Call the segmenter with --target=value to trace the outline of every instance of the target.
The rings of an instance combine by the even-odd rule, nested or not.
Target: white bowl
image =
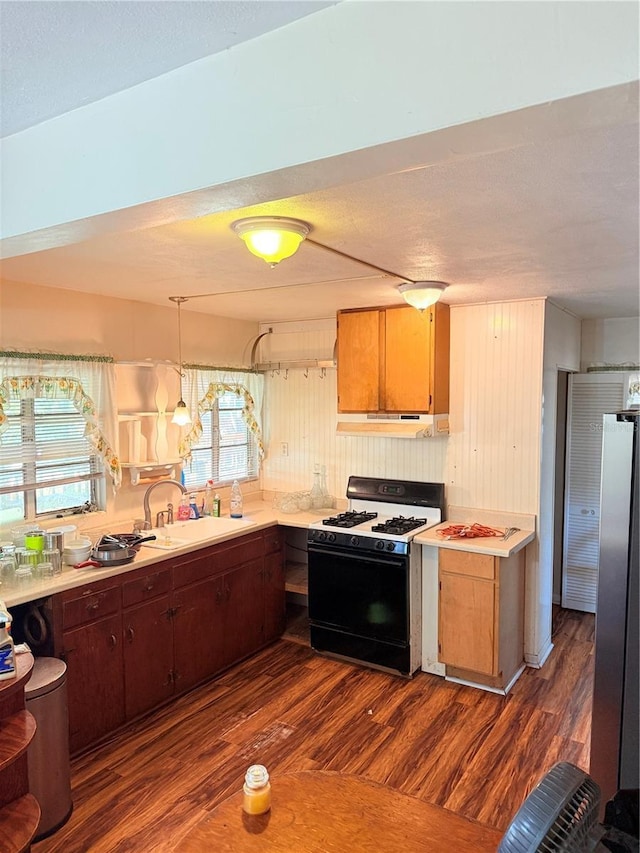
[[[89,558],[92,550],[92,545],[90,540],[74,540],[64,547],[63,554],[63,561],[69,565],[74,565]]]

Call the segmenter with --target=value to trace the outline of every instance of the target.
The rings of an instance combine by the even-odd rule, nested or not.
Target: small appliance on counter
[[[311,647],[316,651],[411,677],[421,664],[421,578],[420,549],[410,546],[414,535],[442,522],[444,509],[444,484],[360,477],[352,476],[349,480],[346,495],[349,500],[349,510],[310,525],[308,537],[309,577],[308,593]]]

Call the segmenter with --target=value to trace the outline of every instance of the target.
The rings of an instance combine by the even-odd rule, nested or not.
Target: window
[[[115,372],[112,359],[100,356],[72,357],[62,355],[0,352],[0,526],[83,510],[84,506],[104,508],[106,500],[105,475],[109,476],[115,493],[121,482],[121,468],[117,453],[117,411],[115,405]]]
[[[12,399],[4,409],[8,424],[0,449],[0,525],[82,508],[86,504],[98,504],[96,479],[101,476],[102,467],[98,457],[84,437],[85,420],[68,399],[49,399],[36,397],[24,400]]]
[[[243,416],[244,398],[233,391],[227,391],[217,398],[212,409],[203,412],[200,416],[203,431],[197,442],[191,444],[191,458],[184,471],[185,485],[189,488],[203,487],[208,479],[213,479],[216,484],[229,484],[235,479],[242,480],[258,477],[258,448],[254,433],[249,429]]]

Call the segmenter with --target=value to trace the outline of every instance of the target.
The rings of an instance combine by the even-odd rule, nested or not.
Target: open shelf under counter
[[[310,642],[309,622],[307,601],[308,591],[308,567],[306,563],[287,561],[285,568],[285,587],[287,599],[286,608],[286,626],[283,639],[309,646]]]
[[[305,605],[287,602],[286,627],[281,639],[307,646],[310,646],[310,635],[308,609]]]
[[[306,563],[292,562],[287,562],[285,569],[285,588],[286,592],[295,593],[300,595],[307,596],[308,592],[308,567]]]

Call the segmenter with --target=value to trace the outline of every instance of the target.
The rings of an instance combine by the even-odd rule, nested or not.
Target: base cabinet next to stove
[[[446,665],[446,675],[500,690],[507,689],[524,668],[524,549],[507,558],[499,558],[491,555],[439,548],[439,660]]]

